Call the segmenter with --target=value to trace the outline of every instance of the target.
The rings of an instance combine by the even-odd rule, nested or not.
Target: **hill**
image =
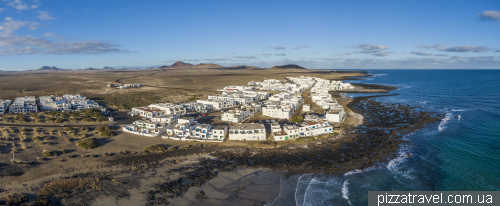
[[[99,70],[101,69],[94,68],[88,67],[90,68],[83,69],[86,70]]]
[[[48,71],[60,71],[65,69],[58,68],[54,66],[50,67],[51,66],[43,66],[37,70]]]
[[[298,65],[292,64],[286,64],[288,65],[279,66],[275,66],[269,69],[307,69]]]
[[[162,66],[158,68],[161,69],[182,69],[201,68],[223,68],[223,66],[217,64],[209,63],[202,63],[195,65],[189,63],[185,63],[181,61],[178,61],[173,64],[169,66]]]

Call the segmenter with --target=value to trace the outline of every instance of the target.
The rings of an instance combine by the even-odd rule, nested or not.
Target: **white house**
[[[243,109],[230,109],[232,110],[225,111],[221,116],[221,120],[224,121],[236,123],[238,123],[242,122],[251,117],[251,110]]]
[[[322,120],[318,121],[309,121],[303,122],[298,124],[299,132],[299,137],[315,136],[323,134],[326,134],[333,133],[333,129],[331,125],[325,120]]]
[[[289,137],[287,133],[283,131],[279,131],[277,132],[272,132],[274,139],[274,141],[282,141],[289,140]]]
[[[291,124],[293,125],[284,125],[283,127],[283,131],[287,133],[289,138],[292,139],[298,138],[300,137],[299,132],[299,127],[298,129],[297,125]]]
[[[181,105],[177,105],[169,103],[160,103],[156,104],[152,104],[147,106],[149,108],[155,110],[161,110],[162,112],[162,114],[171,115],[178,115],[182,116],[182,115],[186,114],[186,109],[185,107]]]
[[[229,140],[246,141],[262,140],[266,140],[266,130],[264,125],[262,124],[248,123],[239,123],[229,128]]]
[[[234,101],[216,100],[210,100],[206,99],[204,100],[197,100],[197,103],[205,104],[206,105],[210,105],[212,110],[220,110],[226,108],[233,107],[235,106],[235,102]]]
[[[133,108],[132,109],[132,113],[134,113],[141,116],[148,118],[161,117],[163,112],[161,110],[148,108],[140,107],[135,107]]]
[[[123,125],[122,130],[129,133],[136,134],[144,136],[153,137],[158,136],[166,132],[166,124],[161,122],[156,122],[149,120],[138,120],[133,123],[133,124],[124,126]]]
[[[325,116],[328,121],[331,122],[338,122],[343,123],[346,117],[346,114],[344,109],[330,109],[330,110],[326,112]]]
[[[281,126],[277,123],[271,123],[271,132],[277,132],[282,131]]]
[[[211,136],[213,140],[219,140],[223,141],[226,137],[228,134],[228,127],[224,125],[218,125],[220,126],[215,126],[212,130],[212,134]]]
[[[291,108],[283,107],[267,107],[267,106],[262,108],[262,115],[271,117],[275,118],[284,119],[290,119],[293,113],[292,109]]]
[[[311,107],[310,104],[304,104],[302,110],[304,112],[306,112],[311,111]]]
[[[0,114],[8,113],[8,109],[11,102],[11,100],[9,99],[0,99]]]
[[[17,97],[9,108],[9,112],[12,113],[22,113],[24,114],[38,111],[38,108],[36,100],[34,96],[26,96],[24,97]]]

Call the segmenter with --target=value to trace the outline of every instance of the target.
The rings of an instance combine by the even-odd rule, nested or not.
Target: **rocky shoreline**
[[[404,146],[409,141],[403,140],[403,136],[421,128],[437,123],[443,118],[443,114],[436,114],[417,110],[409,106],[400,104],[383,104],[376,101],[371,97],[357,97],[347,106],[354,112],[364,117],[363,124],[358,127],[345,127],[341,134],[299,145],[290,145],[274,148],[222,147],[211,144],[199,144],[158,153],[122,154],[102,159],[102,165],[87,172],[74,172],[61,178],[43,182],[24,193],[11,194],[0,200],[0,204],[51,205],[90,205],[92,201],[105,197],[114,197],[117,201],[135,196],[129,191],[136,190],[145,190],[136,195],[145,196],[142,201],[150,205],[166,205],[189,192],[191,188],[198,188],[213,179],[223,172],[234,172],[245,169],[264,170],[287,177],[298,174],[313,173],[340,175],[351,171],[380,166],[397,156],[399,148]],[[253,186],[248,181],[248,185],[232,188],[232,193],[228,198],[238,199],[238,194]],[[207,201],[211,198],[205,191],[198,191],[195,199],[202,202]],[[142,184],[145,180],[152,182],[146,190]]]

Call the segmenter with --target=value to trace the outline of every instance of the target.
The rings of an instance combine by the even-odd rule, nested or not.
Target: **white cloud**
[[[4,8],[0,8],[0,12],[1,11],[7,10]]]
[[[350,55],[353,53],[349,52],[344,52],[346,53],[336,54],[339,56],[346,55]]]
[[[274,47],[270,47],[278,50],[283,50],[287,48],[283,46],[276,46]]]
[[[451,52],[468,52],[479,53],[486,52],[489,50],[491,50],[487,47],[483,46],[474,46],[468,45],[458,46],[454,46],[448,47],[443,44],[427,45],[423,44],[425,45],[420,45],[416,48],[418,48],[435,49],[440,51]]]
[[[20,36],[15,35],[14,32],[22,27],[26,26],[30,29],[36,29],[35,27],[39,24],[35,22],[30,23],[26,21],[19,21],[15,20],[10,17],[6,17],[2,23],[0,23],[0,56],[12,55],[33,54],[98,54],[109,53],[130,52],[126,50],[118,49],[121,45],[110,42],[111,41],[93,40],[72,42],[66,41],[50,41],[52,40],[38,38],[30,35]],[[53,34],[47,33],[45,34],[50,36]],[[58,37],[62,38],[64,37],[60,36]]]
[[[38,28],[39,24],[40,23],[34,22],[32,22],[28,24],[28,29],[32,30],[36,30]]]
[[[409,53],[414,54],[422,56],[431,56],[434,54],[423,52],[411,52]]]
[[[275,54],[275,56],[286,56],[286,54],[284,53],[277,53],[279,54]]]
[[[63,40],[66,39],[66,38],[60,35],[53,33],[46,32],[43,36],[46,37],[50,37]]]
[[[299,46],[293,47],[293,49],[299,50],[299,49],[308,47],[308,45],[301,45]]]
[[[39,15],[38,18],[42,20],[55,20],[56,18],[50,15],[49,15],[47,11],[39,11]]]
[[[4,1],[8,2],[7,5],[18,10],[29,10],[30,8],[26,3],[21,0],[4,0]]]
[[[383,51],[389,49],[389,47],[388,46],[380,45],[362,44],[360,44],[358,45],[350,48],[354,48],[361,49],[361,51],[357,51],[356,53],[359,53],[370,54],[374,56],[381,57],[388,56],[390,52],[385,52]]]
[[[491,10],[493,11],[484,11],[475,15],[480,18],[481,21],[500,21],[500,11],[495,11]]]

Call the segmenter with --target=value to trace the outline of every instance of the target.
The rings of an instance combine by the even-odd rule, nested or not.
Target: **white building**
[[[262,108],[262,115],[271,117],[275,118],[284,119],[290,119],[293,113],[292,109],[288,107],[267,107],[267,106]]]
[[[147,106],[149,108],[155,110],[161,110],[162,112],[162,114],[169,115],[178,115],[182,116],[182,115],[186,114],[186,109],[185,107],[181,105],[177,105],[169,103],[160,103],[156,104],[152,104]]]
[[[38,111],[38,108],[36,100],[34,96],[26,96],[24,97],[17,97],[9,108],[9,112],[12,113],[22,113],[24,114]]]
[[[143,135],[141,136],[155,137],[160,135],[166,132],[166,124],[161,122],[156,122],[149,120],[138,120],[133,123],[134,124],[123,126],[122,129],[125,133],[126,132],[134,134]]]
[[[271,123],[271,132],[277,132],[282,131],[281,126],[277,123]]]
[[[197,100],[197,103],[205,104],[206,105],[210,105],[212,110],[220,110],[226,108],[233,107],[235,106],[235,102],[234,101],[216,100],[210,100],[206,99],[204,100]]]
[[[262,124],[248,123],[239,123],[229,128],[229,140],[246,141],[262,140],[266,140],[266,130],[264,125]]]
[[[212,136],[211,136],[213,140],[219,140],[224,141],[228,134],[228,127],[224,125],[218,125],[220,126],[215,126],[212,130]]]
[[[101,106],[96,102],[92,100],[87,100],[86,97],[83,96],[78,94],[76,95],[71,95],[65,94],[62,99],[66,101],[66,103],[69,103],[73,109],[89,109],[100,108]],[[58,99],[60,98],[55,98]]]
[[[237,123],[243,122],[252,116],[251,110],[243,109],[232,109],[224,112],[221,116],[221,120],[223,121]]]
[[[299,132],[299,137],[315,136],[323,134],[326,134],[333,133],[333,129],[331,125],[325,120],[322,120],[318,121],[309,121],[303,122],[298,124]]]
[[[39,97],[40,107],[41,111],[71,111],[72,107],[72,105],[66,101],[66,100],[61,97],[57,97],[57,96],[52,95],[50,96],[41,96]]]
[[[304,112],[306,112],[311,111],[311,107],[310,104],[304,104],[302,110]]]
[[[330,122],[336,122],[343,123],[346,117],[346,114],[344,109],[332,109],[328,111],[327,111],[325,115],[326,119]]]
[[[148,108],[140,107],[135,107],[133,108],[132,109],[132,113],[134,113],[140,116],[147,117],[145,118],[150,118],[161,117],[163,113],[161,110]]]
[[[6,113],[8,113],[9,110],[8,109],[11,102],[11,100],[9,99],[0,99],[0,115]]]

